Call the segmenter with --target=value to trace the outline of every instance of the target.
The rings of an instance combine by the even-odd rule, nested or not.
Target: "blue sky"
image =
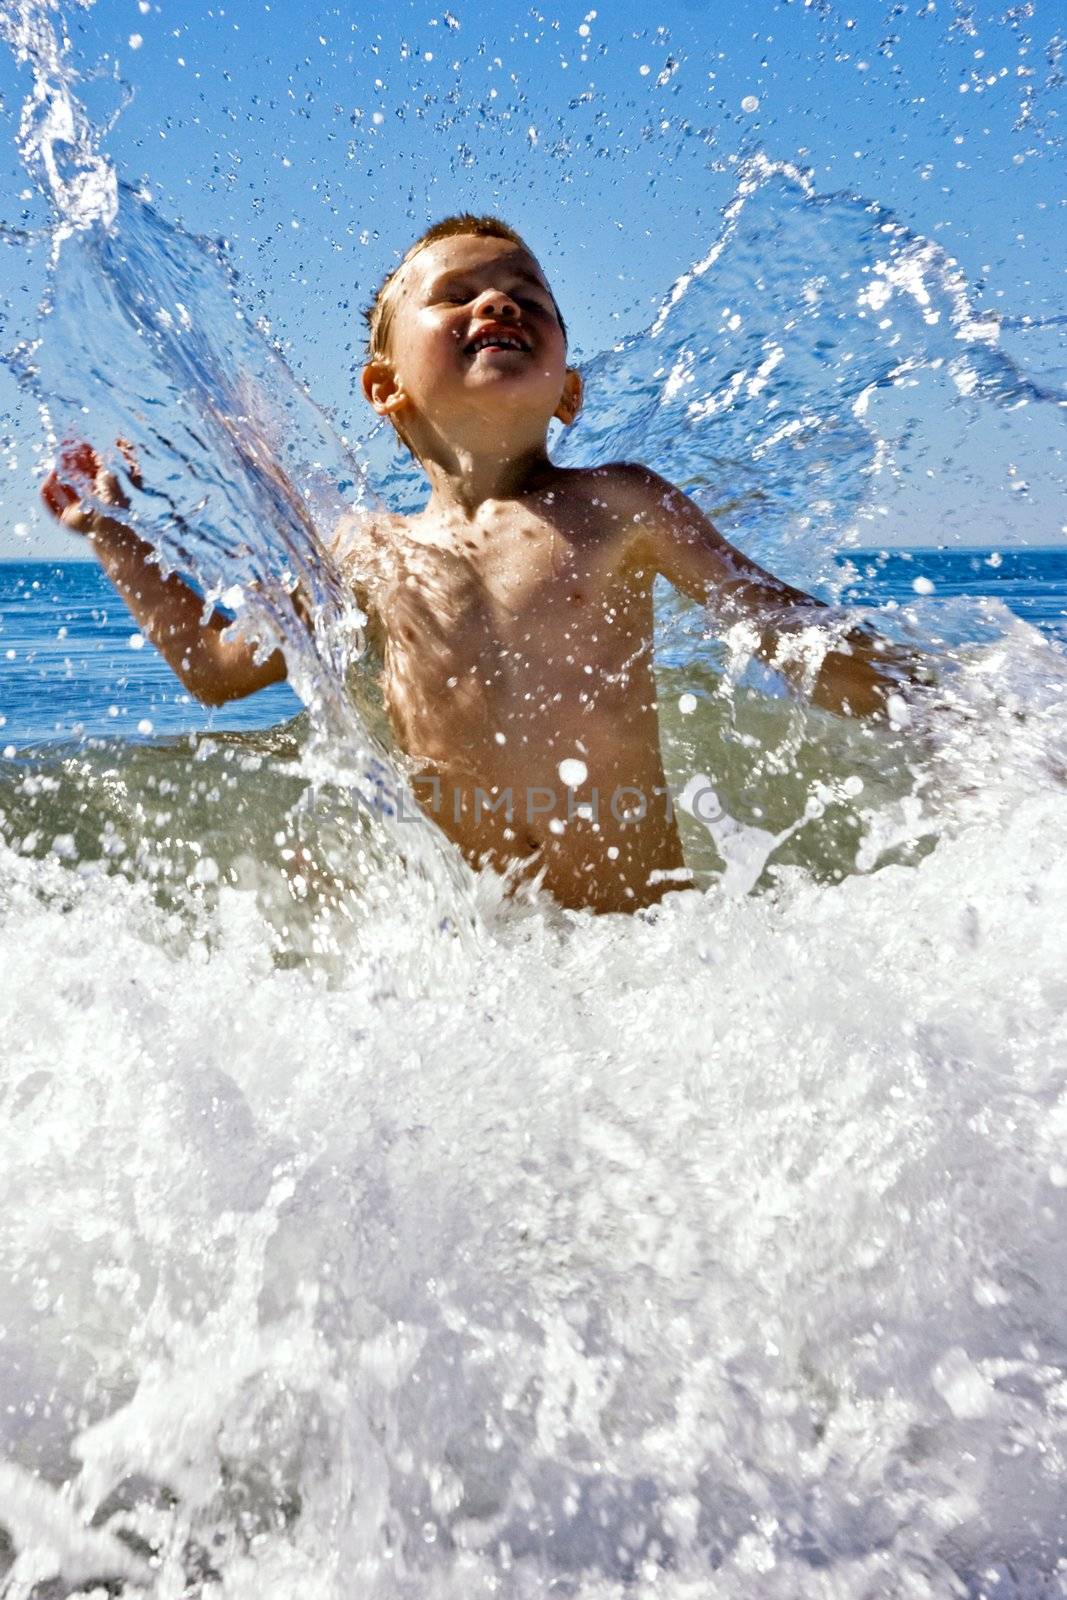
[[[100,0],[67,13],[74,59],[88,76],[81,89],[98,122],[119,112],[103,144],[123,175],[147,184],[162,210],[194,230],[228,237],[251,306],[266,314],[315,392],[345,421],[356,417],[362,305],[411,237],[430,220],[455,209],[497,210],[527,234],[553,280],[581,357],[646,324],[673,279],[708,248],[733,187],[736,158],[754,146],[812,169],[817,187],[875,198],[952,251],[989,305],[1033,318],[1065,311],[1064,113],[1062,11],[1047,0],[1011,6],[945,0],[898,3],[763,0],[518,6],[425,0],[323,6],[315,13],[286,1]],[[41,525],[34,512],[35,419],[1,375],[3,554],[70,554],[69,540]],[[3,222],[33,226],[45,215],[39,201],[13,199],[28,187],[14,148],[18,113],[30,81],[0,48]],[[0,250],[0,302],[8,311],[2,342],[22,331],[42,282],[44,251]]]

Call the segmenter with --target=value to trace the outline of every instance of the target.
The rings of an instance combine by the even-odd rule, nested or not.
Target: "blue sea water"
[[[211,710],[200,705],[184,689],[161,656],[144,638],[108,580],[93,561],[68,562],[9,562],[0,564],[0,656],[3,666],[0,700],[0,738],[5,746],[77,741],[82,738],[140,739],[185,732],[264,727],[293,715],[301,705],[287,684],[272,687],[247,700]]]
[[[136,742],[173,734],[260,729],[282,722],[300,710],[300,702],[288,685],[279,685],[218,709],[202,707],[188,694],[156,651],[139,632],[118,596],[94,562],[9,562],[0,564],[0,744],[17,751],[27,746],[102,738]],[[1017,549],[855,549],[839,552],[838,563],[846,583],[841,600],[868,608],[920,605],[928,618],[937,616],[939,601],[963,598],[974,602],[972,638],[983,634],[981,601],[996,601],[1051,639],[1067,641],[1067,550],[1032,547]],[[969,617],[957,607],[953,614],[955,630],[966,638]]]
[[[1038,545],[1000,550],[984,548],[857,550],[843,552],[838,559],[849,577],[841,597],[849,603],[877,606],[891,600],[899,604],[914,604],[917,595],[942,600],[957,598],[998,601],[1050,638],[1067,640],[1067,547],[1048,548]]]

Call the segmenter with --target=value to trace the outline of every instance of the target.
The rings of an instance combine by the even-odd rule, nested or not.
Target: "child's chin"
[[[506,373],[509,378],[526,378],[532,371],[529,355],[520,355],[517,350],[485,350],[484,354],[476,355],[469,368],[472,373]]]
[[[479,355],[467,370],[468,380],[476,383],[484,381],[495,382],[505,381],[535,386],[544,384],[546,379],[544,370],[530,361],[530,357],[523,357],[519,360],[495,359],[486,360]]]

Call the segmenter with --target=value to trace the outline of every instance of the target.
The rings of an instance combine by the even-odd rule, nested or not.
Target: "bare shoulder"
[[[585,470],[584,475],[589,485],[590,492],[601,497],[615,512],[626,512],[643,520],[647,515],[670,506],[673,501],[684,501],[685,497],[675,486],[644,464],[630,461],[616,461]]]
[[[684,517],[691,504],[685,495],[667,480],[643,464],[629,461],[617,461],[584,470],[582,492],[592,505],[602,508],[608,522],[626,536],[626,542],[631,555],[640,563],[654,556],[655,547],[666,530]]]
[[[326,543],[327,552],[337,564],[344,576],[350,579],[371,579],[382,574],[383,560],[394,543],[397,532],[406,519],[396,514],[373,508],[354,507],[339,520]]]

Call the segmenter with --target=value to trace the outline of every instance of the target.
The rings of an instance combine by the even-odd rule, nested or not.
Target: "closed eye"
[[[469,287],[451,287],[437,291],[430,291],[429,304],[452,305],[465,305],[482,293],[479,288]],[[550,302],[543,292],[522,294],[516,288],[508,292],[509,297],[516,303],[528,308],[546,312],[550,311]]]

